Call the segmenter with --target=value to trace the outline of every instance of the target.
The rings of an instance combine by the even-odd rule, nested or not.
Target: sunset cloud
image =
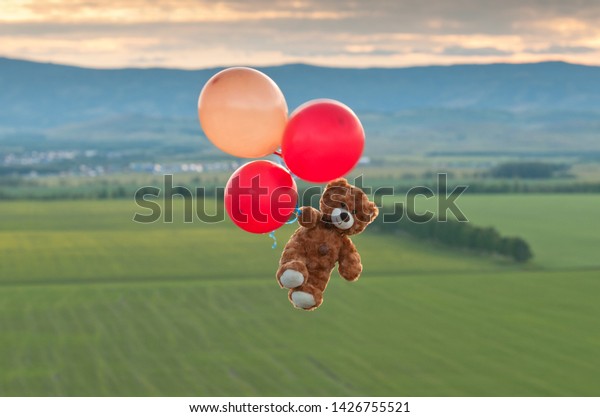
[[[108,23],[177,22],[233,22],[257,20],[284,19],[314,19],[319,20],[338,19],[348,16],[349,12],[343,12],[303,7],[302,2],[289,2],[283,8],[284,3],[274,2],[263,7],[248,8],[243,2],[219,2],[183,0],[166,0],[162,1],[142,0],[115,1],[73,0],[3,0],[5,6],[0,6],[0,21],[9,22],[40,22],[49,21],[63,23]]]
[[[0,5],[0,55],[97,67],[158,66],[193,68],[234,64],[265,65],[302,61],[315,64],[363,67],[370,66],[399,66],[460,63],[514,62],[554,60],[600,65],[600,5],[599,1],[513,0],[456,0],[452,2],[441,0],[358,1],[314,0],[290,1],[264,0],[255,1],[135,0],[1,0]]]

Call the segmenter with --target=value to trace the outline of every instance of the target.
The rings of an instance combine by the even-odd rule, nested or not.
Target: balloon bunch
[[[288,117],[288,108],[283,94],[274,81],[260,71],[244,67],[232,67],[219,72],[209,79],[201,91],[198,102],[198,112],[200,123],[208,139],[221,150],[235,156],[245,158],[259,158],[274,154],[282,157],[289,171],[280,165],[267,160],[260,160],[249,162],[237,169],[227,182],[224,199],[226,211],[234,223],[244,230],[254,233],[269,233],[285,224],[295,210],[298,197],[296,184],[291,174],[310,182],[327,182],[345,175],[356,165],[363,151],[365,136],[361,123],[351,109],[338,101],[326,99],[313,100],[301,105]]]

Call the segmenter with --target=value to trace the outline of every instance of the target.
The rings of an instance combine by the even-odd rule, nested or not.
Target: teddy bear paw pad
[[[286,269],[280,277],[280,281],[283,287],[290,289],[298,287],[304,283],[304,279],[303,275],[299,272],[291,269]]]
[[[296,291],[291,294],[292,301],[296,307],[305,309],[310,308],[316,305],[315,299],[311,294],[301,291]]]

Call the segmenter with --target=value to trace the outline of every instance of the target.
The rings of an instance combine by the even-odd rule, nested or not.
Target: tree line
[[[121,180],[106,180],[69,185],[50,185],[34,179],[26,179],[14,176],[0,177],[0,200],[49,200],[72,199],[115,199],[132,198],[140,186],[132,182]],[[469,185],[466,193],[471,194],[537,193],[600,193],[600,182],[559,181],[555,180],[544,182],[529,181],[516,179],[501,181],[482,180],[458,182],[451,182],[446,186],[451,191],[455,185]],[[203,195],[198,195],[199,198],[215,198],[222,199],[224,184],[218,188],[213,185],[203,188]],[[309,187],[299,184],[299,194],[304,196],[306,201],[301,202],[302,205],[310,204],[307,198],[318,199],[318,190],[314,192],[315,188],[311,186],[308,193],[304,193]],[[391,185],[396,195],[408,193],[414,187],[414,183]],[[190,183],[186,180],[181,186],[193,191],[194,196],[196,187],[202,187],[201,183]],[[439,186],[435,182],[428,181],[421,185],[434,189]],[[161,188],[160,178],[156,182],[148,185]]]
[[[557,193],[561,194],[578,193],[600,193],[600,183],[596,182],[560,181],[553,180],[548,182],[536,183],[516,179],[512,181],[500,181],[502,182],[481,180],[475,181],[465,181],[456,184],[468,185],[468,194],[499,194],[522,193]],[[407,193],[412,187],[411,185],[396,185],[393,190],[397,193]],[[423,185],[433,189],[437,184],[429,182]],[[448,186],[451,190],[455,184],[449,182]]]
[[[455,248],[462,248],[481,253],[501,255],[512,259],[517,262],[522,263],[526,262],[534,256],[529,245],[525,240],[519,237],[512,237],[502,236],[494,227],[480,227],[467,222],[461,222],[450,220],[444,222],[433,220],[423,223],[417,223],[406,218],[394,223],[383,221],[383,216],[379,216],[374,222],[371,227],[379,232],[399,235],[406,234],[422,239],[433,241]]]
[[[553,178],[559,176],[565,176],[567,171],[570,167],[569,165],[560,163],[552,163],[532,161],[514,162],[508,162],[502,163],[490,169],[487,174],[491,177],[496,178],[517,178],[544,179]]]

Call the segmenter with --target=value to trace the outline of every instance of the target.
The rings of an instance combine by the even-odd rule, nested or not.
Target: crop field
[[[418,396],[600,395],[600,264],[595,253],[600,244],[597,196],[545,195],[465,196],[464,211],[473,223],[495,225],[502,233],[523,235],[531,244],[536,257],[525,267],[500,259],[479,256],[408,238],[366,232],[355,239],[366,269],[358,283],[346,283],[334,273],[322,307],[312,314],[295,310],[273,278],[280,251],[295,224],[276,232],[279,246],[272,251],[269,236],[245,234],[227,222],[183,224],[178,204],[174,223],[138,224],[131,220],[137,208],[133,202],[120,200],[84,201],[24,201],[0,203],[0,395],[100,395],[229,396],[246,395],[299,396],[305,395]]]

